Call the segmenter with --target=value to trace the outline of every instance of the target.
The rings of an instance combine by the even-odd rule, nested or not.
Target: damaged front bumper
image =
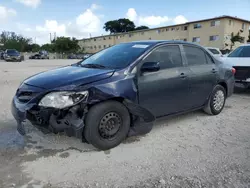
[[[65,132],[69,136],[73,136],[78,138],[82,138],[82,136],[84,125],[84,117],[87,109],[87,105],[83,103],[75,105],[75,106],[64,109],[46,108],[37,106],[36,104],[28,103],[29,104],[21,103],[15,96],[12,101],[11,110],[13,115],[17,122],[17,128],[18,132],[22,135],[26,134],[25,128],[23,122],[27,119],[36,127],[44,133],[54,133]]]

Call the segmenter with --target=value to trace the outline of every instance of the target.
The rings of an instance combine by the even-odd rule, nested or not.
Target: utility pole
[[[50,32],[50,44],[52,41],[52,36]]]

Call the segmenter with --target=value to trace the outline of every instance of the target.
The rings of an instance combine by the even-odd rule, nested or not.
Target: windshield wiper
[[[92,68],[96,68],[101,69],[108,68],[104,66],[105,65],[95,64],[80,64],[81,67]]]

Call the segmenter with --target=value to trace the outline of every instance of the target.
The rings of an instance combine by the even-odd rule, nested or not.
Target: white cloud
[[[37,8],[39,4],[40,5],[41,4],[41,0],[16,0],[16,1],[25,5],[26,6],[34,8]]]
[[[134,8],[129,8],[126,14],[127,18],[132,21],[134,21],[132,22],[136,21],[137,17],[137,14]]]
[[[2,6],[0,6],[0,23],[6,22],[9,18],[15,16],[17,14],[15,10],[13,9]]]
[[[36,31],[41,32],[56,32],[60,35],[64,35],[65,33],[66,28],[64,24],[60,24],[55,20],[46,20],[44,25],[42,26],[36,26]]]
[[[92,38],[94,36],[100,35],[103,31],[102,27],[101,16],[98,15],[94,12],[101,6],[94,4],[92,4],[90,8],[87,9],[73,19],[67,22],[59,22],[56,20],[45,20],[44,24],[40,24],[33,26],[25,24],[19,23],[16,24],[17,30],[18,28],[18,33],[22,34],[33,39],[34,42],[35,38],[38,44],[42,44],[47,43],[50,41],[50,32],[52,36],[52,40],[54,38],[54,34],[55,32],[57,37],[62,36],[74,37],[79,38],[79,39],[89,37],[91,34]]]
[[[98,9],[102,7],[96,4],[92,4],[90,8],[92,11],[93,9],[93,11]]]
[[[171,18],[167,16],[160,16],[152,15],[148,16],[138,15],[135,9],[133,8],[129,8],[126,14],[126,17],[132,21],[135,22],[136,25],[156,26],[160,26],[165,25],[169,23],[179,24],[184,23],[188,21],[183,15],[178,15],[177,17],[173,18]]]
[[[160,25],[165,24],[170,21],[170,18],[166,16],[160,17],[162,16],[148,16],[144,17],[139,17],[138,21],[139,25],[157,26]]]
[[[76,19],[76,25],[80,28],[81,28],[82,31],[89,32],[95,32],[100,29],[100,20],[97,15],[96,15],[89,9],[86,10],[86,11],[79,15]]]
[[[183,15],[179,15],[173,19],[173,22],[176,24],[182,24],[188,22],[188,21]]]

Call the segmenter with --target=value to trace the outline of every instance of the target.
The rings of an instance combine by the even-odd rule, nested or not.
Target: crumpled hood
[[[37,74],[28,78],[23,82],[26,83],[26,84],[46,89],[50,89],[69,85],[75,85],[77,86],[86,84],[104,79],[108,78],[112,76],[114,72],[114,70],[86,68],[77,66],[65,66],[67,67],[62,67],[57,69],[51,70]]]
[[[233,66],[250,66],[250,58],[246,58],[248,57],[244,58],[230,57],[221,57],[220,59],[223,63]]]

